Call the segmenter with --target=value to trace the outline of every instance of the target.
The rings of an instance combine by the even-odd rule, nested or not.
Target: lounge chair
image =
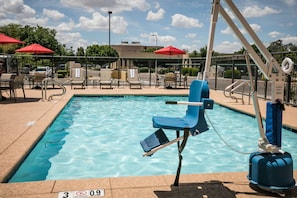
[[[128,69],[127,74],[127,82],[129,83],[129,87],[132,88],[134,87],[132,86],[137,86],[135,87],[133,88],[140,88],[140,89],[142,88],[142,84],[140,80],[139,74],[138,73],[138,69]]]
[[[185,116],[178,118],[157,116],[153,116],[152,120],[154,128],[159,128],[157,131],[142,141],[140,143],[145,153],[144,152],[143,156],[150,156],[159,150],[176,142],[178,143],[179,160],[179,164],[174,185],[178,187],[178,183],[181,166],[182,156],[181,154],[186,144],[189,135],[195,136],[203,132],[208,130],[207,122],[204,117],[204,113],[205,109],[213,109],[213,100],[209,99],[209,89],[207,81],[194,80],[191,84],[190,88],[190,92],[188,102],[167,101],[166,104],[181,104],[188,105],[187,111]],[[169,141],[163,129],[176,130],[176,139]],[[184,130],[184,135],[180,137],[180,130]],[[180,145],[180,140],[182,142]]]
[[[104,88],[101,86],[109,86],[106,88],[112,89],[112,70],[110,69],[101,69],[100,72],[100,79],[99,84],[100,88]]]
[[[83,69],[81,68],[72,68],[71,75],[71,89],[76,85],[80,85],[82,89],[84,88],[85,84],[85,73]]]

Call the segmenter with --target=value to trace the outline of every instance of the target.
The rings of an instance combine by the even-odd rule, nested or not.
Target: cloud
[[[24,4],[22,0],[11,0],[9,1],[5,1],[1,2],[2,5],[1,6],[5,12],[10,13],[21,13],[24,7]]]
[[[253,6],[249,7],[246,7],[243,11],[243,15],[248,18],[253,18],[262,17],[266,15],[275,14],[282,12],[280,10],[276,10],[267,6],[266,6],[263,8],[261,8],[256,5]]]
[[[54,27],[58,30],[56,31],[70,31],[74,29],[75,28],[77,28],[77,26],[72,20],[66,23],[66,22],[61,23],[56,27]]]
[[[85,49],[89,44],[87,40],[83,39],[80,33],[76,32],[69,33],[61,32],[57,32],[56,37],[59,42],[64,44],[68,47],[67,48],[73,47],[73,49],[75,52],[78,47],[83,47]]]
[[[287,5],[292,6],[297,4],[297,1],[295,0],[284,0],[284,1]]]
[[[79,18],[79,22],[78,27],[87,30],[107,30],[109,27],[109,16],[106,17],[97,12],[96,12],[92,14],[92,18],[88,18],[84,16],[82,16]],[[123,17],[117,16],[112,16],[111,19],[111,31],[118,34],[122,34],[127,33],[127,28],[128,24],[124,19]]]
[[[162,19],[164,17],[165,11],[164,9],[160,8],[155,14],[153,11],[149,11],[147,16],[146,19],[147,20],[152,21],[156,21]]]
[[[168,35],[163,36],[159,35],[158,35],[159,34],[155,32],[153,33],[148,34],[144,33],[139,36],[142,38],[148,38],[149,40],[149,42],[154,43],[155,46],[156,38],[155,36],[152,36],[152,34],[157,35],[157,40],[158,45],[169,45],[175,42],[176,41],[176,37],[175,37]]]
[[[223,53],[234,53],[235,51],[239,51],[242,47],[242,45],[240,43],[236,42],[230,43],[232,42],[227,41],[223,41],[223,42],[215,46],[214,49],[216,52]]]
[[[183,45],[182,44],[181,49],[185,50],[189,52],[193,52],[195,49],[197,52],[198,46],[196,45]]]
[[[251,28],[255,31],[253,32],[257,32],[256,33],[261,31],[261,26],[257,24],[250,24]]]
[[[184,16],[185,15],[177,14],[176,14],[171,17],[172,19],[171,25],[176,27],[185,28],[199,28],[203,27],[203,24],[198,21],[200,20],[192,18]]]
[[[221,33],[224,34],[233,34],[234,33],[232,29],[228,26],[227,25],[226,29],[221,30]]]
[[[70,0],[72,1],[66,0],[60,0],[61,4],[68,7],[75,7],[84,9],[89,12],[93,12],[97,10],[99,10],[106,13],[110,10],[111,10],[115,13],[117,13],[125,11],[131,11],[135,9],[137,9],[143,11],[147,11],[150,7],[150,5],[144,0],[122,1],[124,0],[90,0],[86,1],[78,0]]]
[[[37,18],[36,15],[36,11],[28,5],[24,4],[23,0],[17,0],[3,1],[4,0],[0,1],[0,9],[1,17],[5,17],[0,21],[0,25],[7,25],[11,23],[26,25],[35,25],[37,24],[42,26],[46,26],[48,21],[48,18],[44,17]]]
[[[1,7],[0,9],[2,13],[10,14],[21,17],[31,17],[35,16],[36,12],[36,11],[29,6],[24,4],[23,0],[9,0],[11,1],[6,1],[0,2]]]
[[[194,38],[198,35],[195,33],[189,33],[184,37],[189,38]]]
[[[297,45],[297,36],[288,36],[286,37],[281,38],[282,42],[283,40],[283,44],[287,44],[291,43],[295,45]]]
[[[232,29],[228,26],[227,25],[226,29],[221,30],[221,33],[224,34],[233,34],[234,37],[235,35]],[[261,31],[261,26],[257,24],[249,24],[251,28],[252,28],[255,33],[256,31],[256,33]],[[239,29],[242,34],[246,34],[247,33],[245,29],[241,28]]]
[[[270,38],[275,38],[281,35],[282,33],[275,31],[270,32],[268,35],[268,36],[272,37]]]
[[[51,10],[44,8],[43,11],[43,15],[50,18],[54,20],[59,20],[65,17],[66,16],[62,13],[56,10]]]

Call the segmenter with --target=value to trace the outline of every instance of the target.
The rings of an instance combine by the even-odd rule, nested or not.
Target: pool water
[[[165,105],[166,100],[186,101],[187,97],[160,96],[156,97],[140,96],[111,97],[107,96],[95,97],[76,97],[72,98],[12,177],[8,182],[16,182],[46,180],[58,180],[86,178],[96,178],[130,176],[141,176],[175,174],[178,163],[177,147],[175,143],[159,151],[151,157],[142,157],[143,151],[139,142],[158,129],[152,128],[152,115],[179,117],[185,114],[186,106],[180,105]],[[257,151],[257,141],[259,136],[255,118],[228,109],[214,104],[214,110],[207,110],[207,114],[216,130],[211,125],[209,130],[197,136],[190,137],[183,153],[182,174],[192,173],[231,172],[248,171],[248,165],[249,153]],[[296,144],[297,134],[287,130],[283,129],[282,149],[291,153],[294,161],[294,169],[297,169],[297,149]],[[169,139],[175,138],[175,131],[165,130]],[[227,142],[225,143],[219,138],[218,134]]]

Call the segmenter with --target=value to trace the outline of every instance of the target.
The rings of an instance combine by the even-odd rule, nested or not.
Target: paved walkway
[[[14,183],[0,183],[0,197],[10,198],[17,197],[30,198],[34,197],[43,198],[51,198],[58,197],[58,192],[97,189],[105,189],[105,197],[119,198],[117,197],[157,197],[161,198],[172,197],[249,197],[258,197],[277,196],[273,194],[263,194],[255,191],[249,187],[249,183],[246,177],[248,172],[230,173],[194,174],[187,175],[182,174],[180,178],[180,187],[173,187],[174,175],[168,175],[144,177],[127,177],[113,178],[91,179],[69,180],[49,181]],[[26,101],[22,97],[22,93],[18,92],[17,102],[7,100],[0,103],[0,135],[1,139],[0,150],[0,178],[3,182],[12,170],[30,149],[71,97],[75,94],[86,94],[90,95],[103,94],[111,95],[120,94],[132,94],[149,95],[153,94],[168,95],[184,95],[188,94],[188,89],[169,89],[150,87],[145,87],[142,89],[130,89],[126,87],[115,88],[111,90],[107,89],[98,89],[98,87],[89,86],[86,90],[75,89],[71,90],[68,86],[66,95],[60,97],[56,97],[51,101],[41,101],[41,91],[26,88]],[[217,103],[242,111],[246,113],[253,114],[253,105],[242,105],[224,97],[221,91],[211,91],[211,96]],[[296,116],[297,114],[297,108],[287,106],[284,115],[284,125],[293,128],[297,130]],[[297,197],[297,186],[288,192],[287,197]],[[260,100],[260,105],[263,116],[265,115],[265,101]],[[47,94],[51,94],[60,92],[60,90],[54,89],[50,89]],[[297,169],[294,172],[294,178],[297,178]]]

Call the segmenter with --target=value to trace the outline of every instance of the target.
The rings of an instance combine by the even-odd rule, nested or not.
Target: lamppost
[[[110,46],[110,31],[111,33],[110,29],[111,30],[110,26],[110,22],[112,11],[108,11],[109,19],[109,48]]]
[[[112,12],[113,11],[108,11],[109,19],[109,40],[108,44],[109,48],[108,47],[108,52],[110,52],[110,42],[111,38],[110,40],[111,35],[110,37],[111,31],[110,24],[110,20]],[[108,53],[109,66],[109,70],[111,68],[110,57],[110,53]]]
[[[157,68],[158,70],[157,65],[157,57],[156,55],[155,62],[155,74],[156,82],[155,82],[157,86],[157,84],[158,78],[157,80],[158,76],[158,73]],[[154,33],[153,33],[150,35],[155,37],[155,38],[156,44],[155,42],[156,49],[157,51],[158,41],[158,35]]]

